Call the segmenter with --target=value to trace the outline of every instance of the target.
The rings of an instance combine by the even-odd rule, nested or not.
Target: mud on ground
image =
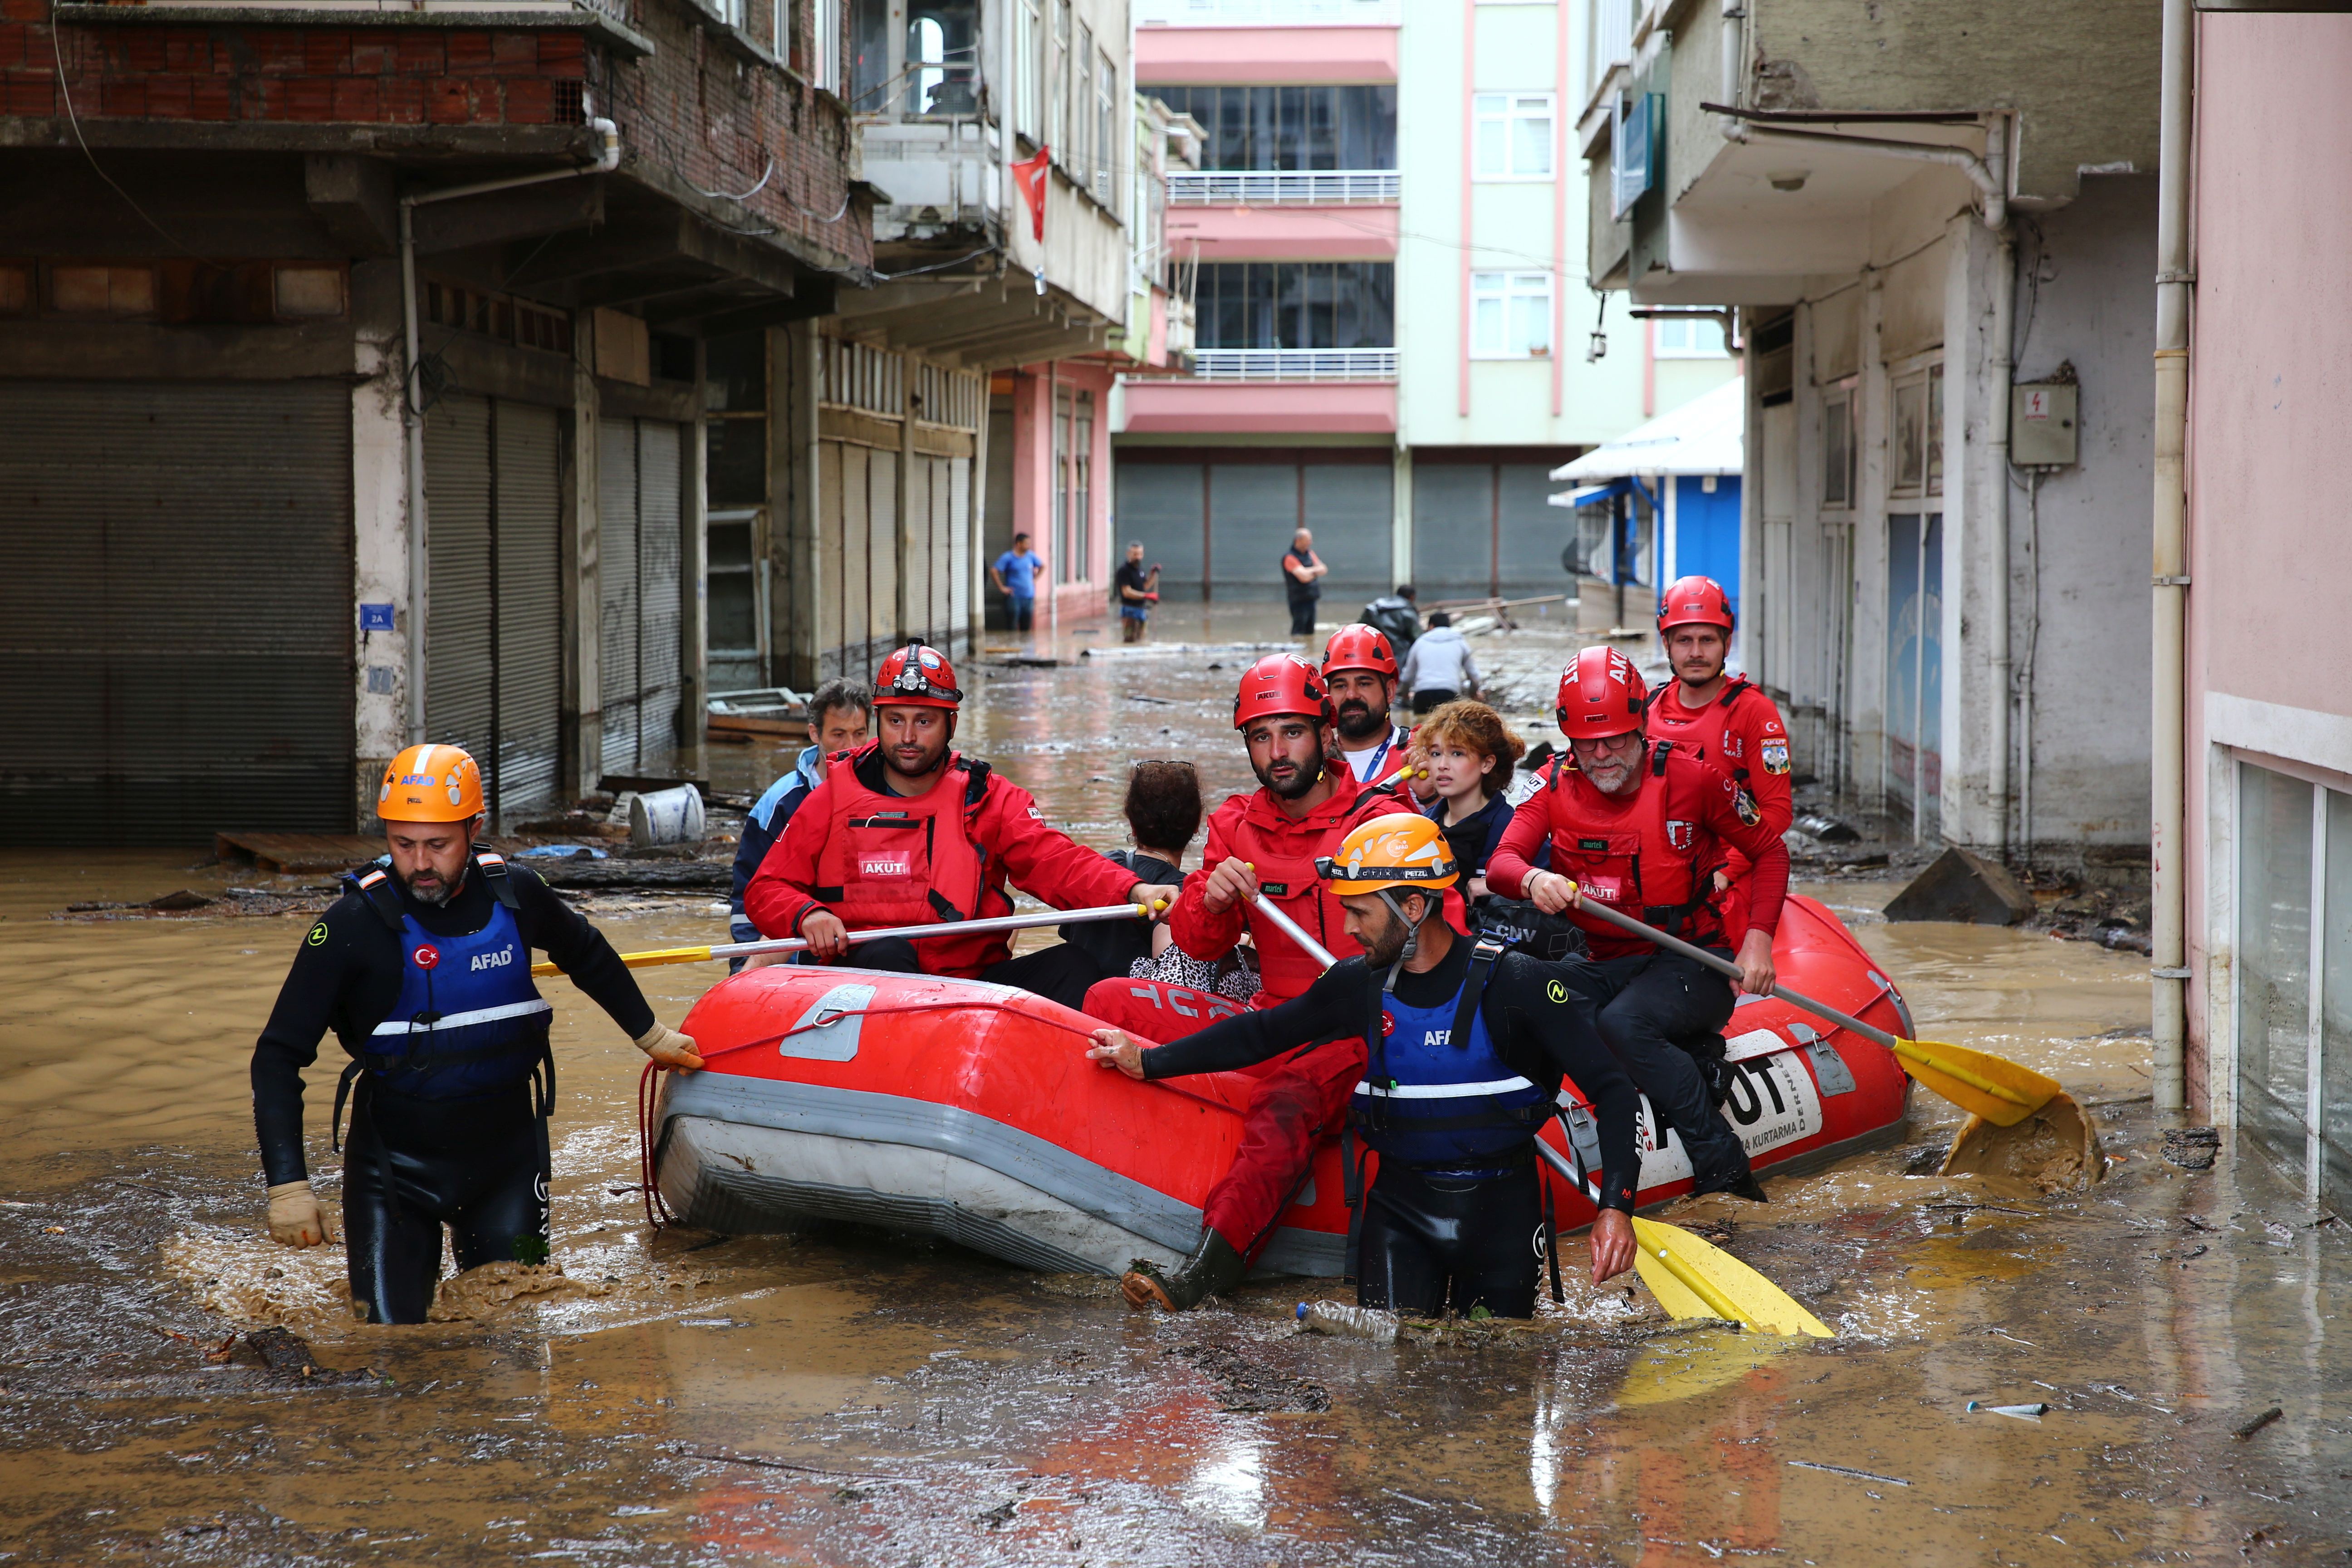
[[[460,1287],[463,1319],[391,1330],[349,1320],[336,1251],[277,1248],[261,1237],[245,1061],[305,916],[57,922],[57,909],[194,887],[186,851],[0,860],[0,1551],[13,1563],[1167,1563],[1171,1564],[2341,1562],[2352,1542],[2352,1377],[2337,1312],[2352,1237],[2232,1139],[2203,1173],[2168,1164],[2147,1097],[2145,962],[2027,932],[1876,922],[1887,882],[1814,883],[1901,984],[1924,1033],[2011,1056],[2067,1083],[2113,1163],[2104,1184],[2054,1194],[2016,1178],[1934,1174],[1960,1117],[1922,1095],[1903,1145],[1772,1185],[1769,1208],[1709,1198],[1670,1213],[1791,1289],[1838,1331],[1831,1342],[1788,1341],[1662,1321],[1638,1285],[1582,1283],[1529,1323],[1430,1325],[1387,1347],[1297,1333],[1296,1302],[1342,1295],[1338,1281],[1269,1282],[1177,1321],[1131,1313],[1099,1281],[1028,1275],[952,1247],[847,1228],[740,1239],[645,1226],[633,1121],[636,1052],[558,981],[555,1289],[545,1275]],[[965,735],[1091,843],[1116,845],[1118,775],[1136,756],[1196,756],[1216,794],[1247,782],[1227,729],[1232,672],[1106,662],[987,668]],[[704,900],[614,900],[597,917],[625,949],[708,940],[722,926]],[[1538,628],[1475,645],[1498,675],[1533,689],[1566,639]],[[687,967],[642,972],[658,1010],[675,1019],[709,978]],[[311,1071],[312,1168],[331,1202],[325,1064]],[[1969,1411],[1969,1403],[2049,1405],[2039,1420]],[[776,763],[741,754],[740,788]]]

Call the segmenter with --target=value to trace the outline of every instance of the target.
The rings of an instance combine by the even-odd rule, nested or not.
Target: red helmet
[[[1322,672],[1326,678],[1344,670],[1366,670],[1393,680],[1399,674],[1399,666],[1389,637],[1374,627],[1360,623],[1343,626],[1331,636],[1325,651]]]
[[[1727,635],[1736,628],[1736,616],[1727,595],[1718,583],[1704,575],[1689,575],[1674,582],[1660,597],[1657,607],[1657,629],[1662,636],[1673,627],[1686,625],[1711,625],[1722,627]]]
[[[875,675],[874,702],[878,706],[922,706],[958,710],[961,697],[951,665],[945,656],[917,638],[886,655]]]
[[[1334,721],[1323,679],[1313,665],[1292,654],[1273,654],[1257,660],[1244,675],[1235,699],[1234,726],[1238,731],[1263,718],[1283,715],[1308,716],[1327,724]]]
[[[1584,648],[1563,671],[1559,690],[1557,718],[1563,733],[1572,739],[1602,739],[1639,730],[1643,723],[1647,688],[1630,660],[1613,647],[1600,646]]]

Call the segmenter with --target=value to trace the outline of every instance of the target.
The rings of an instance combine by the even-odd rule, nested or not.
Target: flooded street
[[[1665,1218],[1727,1223],[1729,1249],[1790,1289],[1837,1331],[1821,1342],[1670,1327],[1639,1288],[1577,1289],[1528,1326],[1457,1325],[1384,1347],[1295,1333],[1293,1303],[1340,1294],[1337,1280],[1270,1282],[1181,1319],[1131,1313],[1103,1279],[1034,1276],[953,1247],[848,1228],[740,1239],[646,1226],[638,1189],[637,1051],[568,984],[556,980],[555,1258],[572,1286],[418,1328],[363,1327],[349,1318],[341,1248],[282,1249],[264,1235],[246,1064],[308,915],[52,918],[68,906],[255,880],[179,852],[12,853],[0,866],[0,1558],[12,1563],[761,1562],[843,1563],[1488,1563],[2336,1562],[2352,1550],[2352,1358],[2334,1293],[2352,1283],[2352,1237],[2228,1136],[2210,1172],[2167,1164],[2148,1103],[2147,960],[2022,931],[1880,921],[1893,881],[1813,885],[1903,989],[1922,1035],[1995,1051],[2057,1077],[2089,1112],[2113,1163],[2104,1184],[2053,1197],[2010,1179],[1933,1175],[1960,1113],[1922,1090],[1901,1146],[1770,1184],[1769,1209],[1720,1198],[1679,1204]],[[1139,757],[1194,758],[1213,800],[1251,782],[1228,721],[1243,652],[967,665],[964,745],[1036,793],[1050,817],[1098,847],[1118,847],[1124,766]],[[1475,644],[1521,732],[1541,739],[1566,634],[1538,620]],[[598,896],[584,906],[623,951],[724,939],[709,898]],[[341,1054],[331,1041],[310,1076],[310,1161],[325,1198],[340,1185],[324,1124]],[[235,1333],[287,1326],[316,1352],[310,1367],[207,1359]],[[1281,639],[1271,606],[1157,624],[1158,638]],[[683,965],[639,972],[656,1011],[674,1024],[717,971]],[[789,757],[713,747],[715,784],[756,789]],[[2038,1419],[1969,1410],[1969,1405],[2047,1405]]]

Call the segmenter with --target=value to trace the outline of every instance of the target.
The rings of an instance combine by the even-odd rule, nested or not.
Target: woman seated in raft
[[[1122,807],[1133,848],[1108,852],[1108,858],[1131,871],[1139,881],[1172,889],[1181,886],[1185,855],[1200,832],[1203,800],[1194,764],[1186,761],[1143,761],[1131,770]],[[1100,921],[1060,927],[1062,939],[1077,945],[1112,975],[1162,981],[1247,1001],[1260,986],[1254,952],[1243,945],[1213,961],[1195,960],[1175,947],[1168,925],[1122,921]]]
[[[1526,746],[1490,706],[1475,700],[1455,700],[1438,707],[1417,728],[1412,741],[1419,768],[1425,768],[1435,798],[1424,802],[1424,812],[1441,827],[1466,883],[1466,897],[1474,901],[1487,895],[1485,867],[1512,818],[1513,807],[1504,794]]]

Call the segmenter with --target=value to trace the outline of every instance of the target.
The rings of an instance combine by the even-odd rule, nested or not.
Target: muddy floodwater
[[[1672,1329],[1638,1287],[1577,1288],[1529,1326],[1455,1325],[1387,1347],[1296,1334],[1292,1305],[1340,1293],[1336,1280],[1272,1281],[1181,1319],[1130,1313],[1101,1279],[1035,1276],[952,1247],[848,1227],[746,1239],[646,1226],[637,1189],[637,1052],[565,982],[551,982],[562,1094],[555,1123],[554,1258],[563,1275],[452,1292],[450,1321],[389,1329],[350,1321],[339,1248],[281,1249],[264,1236],[246,1073],[250,1048],[308,916],[59,917],[66,906],[253,882],[188,850],[0,857],[0,1560],[15,1563],[1132,1563],[1136,1564],[2346,1562],[2352,1537],[2352,1329],[2341,1326],[2352,1238],[2233,1138],[2201,1173],[2167,1164],[2148,1100],[2146,961],[2030,933],[1878,921],[1893,884],[1847,880],[1816,886],[1903,988],[1923,1035],[1998,1051],[2060,1078],[2088,1111],[2113,1163],[2103,1185],[2051,1195],[2016,1180],[1930,1174],[1959,1114],[1921,1091],[1901,1145],[1770,1185],[1769,1208],[1719,1198],[1676,1205],[1837,1330],[1828,1342]],[[964,739],[1092,844],[1120,844],[1118,779],[1133,758],[1196,758],[1215,795],[1247,780],[1227,719],[1243,652],[1029,664],[973,660]],[[1473,641],[1510,716],[1537,738],[1567,638],[1543,621]],[[707,899],[597,897],[586,906],[623,950],[710,940],[725,927]],[[325,1125],[339,1049],[310,1074],[310,1162],[324,1196],[340,1188]],[[1278,611],[1160,623],[1163,638],[1277,640]],[[675,1022],[713,974],[679,966],[641,973],[657,1010]],[[776,757],[713,748],[712,775],[733,788],[765,783]],[[2037,1419],[1969,1410],[1969,1403],[2048,1406]]]

